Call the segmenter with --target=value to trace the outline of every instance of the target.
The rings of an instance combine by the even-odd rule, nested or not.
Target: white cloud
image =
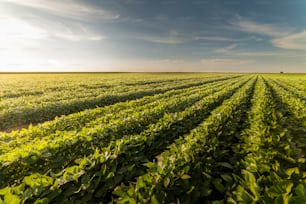
[[[181,64],[186,63],[185,60],[179,59],[164,59],[160,60],[152,60],[151,63],[167,63],[171,65],[172,64]]]
[[[273,45],[280,48],[289,49],[302,50],[306,50],[306,30],[302,31],[304,32],[290,34],[286,36],[278,38],[273,39],[272,41]]]
[[[197,36],[193,38],[195,39],[193,40],[201,40],[216,41],[235,41],[235,39],[224,37],[208,36]]]
[[[257,41],[262,41],[263,39],[259,37],[255,36],[251,36],[243,39],[241,40],[246,41],[253,40],[259,42]]]
[[[38,40],[41,40],[46,38],[47,34],[44,30],[27,23],[19,19],[11,18],[1,18],[0,21],[0,28],[1,26],[0,35],[0,41],[1,47],[9,49],[20,48],[25,47],[29,48],[30,47],[34,47],[39,45]]]
[[[18,12],[11,8],[6,4],[0,3],[4,6],[0,8],[0,43],[2,48],[15,49],[21,50],[20,49],[44,46],[44,40],[55,38],[71,41],[99,41],[105,39],[106,37],[88,28],[88,26],[77,21],[69,20],[63,20],[46,15],[36,15],[27,9],[22,12]],[[90,9],[90,7],[84,6],[83,7],[77,4],[72,4],[70,8],[67,0],[65,4],[58,1],[53,1],[31,0],[27,1],[7,0],[3,0],[5,2],[20,6],[35,8],[52,12],[63,12],[73,16],[93,13],[95,14],[96,9]],[[77,8],[79,8],[81,14],[77,14]],[[24,16],[32,16],[32,18],[24,18]]]
[[[275,37],[285,36],[286,35],[292,31],[292,28],[289,28],[282,25],[268,24],[264,24],[249,20],[250,19],[243,18],[239,16],[236,16],[238,17],[234,20],[229,22],[233,29],[249,33],[253,33],[270,36]]]
[[[49,13],[55,15],[68,18],[73,18],[78,19],[85,20],[84,17],[87,17],[103,19],[109,20],[110,19],[115,19],[119,18],[119,14],[114,14],[113,12],[94,7],[86,4],[82,4],[82,3],[70,0],[61,1],[57,0],[48,1],[46,0],[28,0],[24,1],[16,0],[2,0],[5,2],[13,4],[19,6],[29,7]]]
[[[66,40],[71,41],[81,41],[85,40],[90,41],[97,41],[105,39],[104,35],[99,34],[87,29],[83,26],[79,24],[75,24],[71,23],[69,26],[59,22],[52,21],[45,19],[41,19],[39,22],[35,21],[24,21],[24,20],[12,17],[0,18],[0,28],[1,26],[0,35],[0,43],[2,47],[12,48],[13,47],[21,48],[24,47],[32,47],[40,44],[39,40],[40,41],[52,38],[57,38]]]
[[[272,37],[271,42],[275,47],[287,49],[300,50],[306,50],[306,30],[302,30],[304,31],[298,33],[294,32],[295,29],[287,26],[275,24],[262,24],[237,16],[236,20],[230,22],[234,29],[241,31],[243,31],[249,33],[254,33],[258,34],[265,35]],[[270,54],[268,55],[272,55],[274,54]],[[257,55],[258,53],[254,54]],[[261,55],[260,52],[259,55]]]
[[[54,37],[63,39],[71,41],[100,41],[106,39],[106,37],[89,29],[86,28],[86,26],[78,23],[70,23],[69,25],[59,22],[54,22],[50,21],[47,25],[49,26],[47,28],[43,25],[41,25],[46,31],[49,35],[49,37]]]
[[[17,37],[31,39],[41,39],[45,37],[45,34],[43,30],[29,24],[19,19],[13,18],[1,18],[0,21],[0,26],[1,28],[0,33],[0,37],[3,38],[15,36]]]
[[[54,70],[59,71],[65,70],[70,66],[72,71],[78,66],[74,65],[69,65],[68,60],[72,61],[83,60],[76,57],[77,50],[70,49],[71,42],[92,41],[100,41],[105,39],[106,37],[94,30],[85,23],[81,23],[80,21],[62,18],[56,18],[52,15],[42,15],[31,13],[33,9],[29,9],[29,5],[25,6],[25,9],[17,10],[7,3],[0,2],[0,52],[0,69],[8,71],[23,71],[27,70],[36,71],[50,71]],[[28,2],[32,3],[31,8],[35,6],[33,2],[43,2],[30,0]],[[54,8],[49,8],[47,12],[55,10]],[[48,1],[45,5],[51,5]],[[70,51],[65,52],[65,48]]]
[[[175,37],[156,37],[148,36],[145,36],[138,38],[148,42],[158,43],[167,44],[178,44],[183,42],[179,39]]]
[[[301,58],[305,57],[305,53],[301,52],[291,51],[278,50],[272,51],[255,51],[251,52],[246,50],[247,51],[241,51],[241,50],[237,52],[235,51],[229,52],[229,55],[235,57],[267,57],[270,59],[272,58],[270,57],[285,58]]]
[[[244,38],[240,38],[238,39],[226,37],[216,36],[196,36],[192,38],[194,39],[192,40],[203,40],[212,41],[229,42],[233,42],[250,41],[262,41],[263,39],[256,36],[252,36]]]
[[[179,44],[184,42],[183,40],[176,31],[170,31],[168,35],[164,36],[158,36],[148,35],[144,35],[136,37],[138,39],[143,40],[149,42],[155,43],[168,44]]]
[[[264,52],[241,52],[235,53],[235,55],[240,56],[256,57],[263,57],[268,56],[266,57],[270,56],[268,57],[273,56],[278,56],[281,54],[278,52],[268,52],[262,51]]]
[[[226,53],[234,49],[239,45],[237,44],[232,44],[228,46],[227,47],[215,50],[216,53]]]

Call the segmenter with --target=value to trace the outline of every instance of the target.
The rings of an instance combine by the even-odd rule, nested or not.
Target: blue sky
[[[0,0],[0,71],[168,71],[251,72],[306,72],[306,1],[302,0],[182,0],[153,0],[74,0],[29,0],[25,1],[15,0]]]

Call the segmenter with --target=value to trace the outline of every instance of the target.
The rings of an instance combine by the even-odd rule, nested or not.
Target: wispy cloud
[[[234,49],[239,45],[237,44],[232,44],[228,46],[223,48],[217,49],[214,51],[217,53],[226,53]]]
[[[76,17],[80,17],[83,15],[98,15],[99,10],[86,5],[77,4],[73,4],[69,1],[65,1],[62,3],[59,1],[53,1],[31,0],[26,1],[8,0],[3,0],[4,2],[15,5],[27,7],[21,12],[11,12],[9,9],[5,9],[8,4],[1,4],[5,7],[0,10],[0,25],[1,29],[0,34],[0,42],[2,46],[20,48],[32,46],[41,44],[38,41],[54,38],[72,41],[99,41],[105,39],[105,36],[89,28],[86,23],[82,23],[77,21],[66,19],[66,17],[71,18],[71,16]],[[65,18],[54,18],[48,15],[34,14],[30,8],[41,10],[55,14],[65,15]],[[25,14],[29,14],[34,18],[24,18]]]
[[[182,41],[181,40],[174,37],[155,37],[146,36],[138,38],[141,39],[145,41],[155,43],[170,44],[178,44],[184,42]]]
[[[102,8],[97,8],[88,4],[84,4],[76,1],[68,0],[63,1],[55,0],[50,1],[40,0],[29,0],[25,1],[13,0],[3,0],[4,2],[14,4],[14,5],[28,7],[43,11],[51,14],[67,18],[83,19],[85,17],[91,16],[91,18],[96,18],[109,20],[110,19],[115,19],[119,18],[120,15],[107,10],[103,10]]]
[[[297,53],[294,51],[274,50],[276,51],[252,51],[254,52],[247,51],[243,51],[239,50],[241,51],[235,51],[229,52],[230,56],[237,57],[261,57],[259,58],[265,57],[269,58],[273,57],[288,58],[300,58],[305,56],[305,54],[303,52]]]
[[[0,41],[3,47],[3,44],[20,43],[19,47],[24,44],[28,44],[32,41],[43,40],[53,38],[58,38],[67,40],[72,41],[81,41],[86,40],[93,41],[97,41],[105,39],[106,37],[102,35],[89,30],[85,27],[80,24],[73,24],[65,25],[64,23],[46,20],[47,19],[32,22],[23,20],[18,18],[10,17],[0,18],[0,25],[1,29],[0,34],[1,38]]]
[[[273,37],[279,37],[287,35],[292,31],[292,28],[287,27],[279,25],[263,23],[259,23],[242,17],[237,15],[235,19],[230,21],[231,28],[239,31],[243,31],[244,32],[257,34],[270,36]]]
[[[265,57],[278,56],[281,54],[278,52],[267,52],[261,51],[263,52],[238,52],[234,53],[235,55],[240,56],[255,57]]]
[[[272,37],[270,41],[275,47],[287,49],[302,50],[306,50],[306,29],[301,32],[295,32],[295,28],[284,25],[274,24],[268,24],[260,23],[253,21],[247,19],[237,15],[236,20],[230,22],[234,29],[245,32],[250,33],[259,34],[268,36]]]
[[[249,37],[243,38],[239,41],[251,41],[249,40],[258,41],[256,42],[261,41],[263,40],[263,39],[259,37],[255,36],[251,36]]]
[[[179,34],[175,31],[171,31],[166,35],[162,36],[150,35],[141,35],[135,38],[142,40],[153,43],[170,44],[179,44],[184,42],[183,38],[179,36]]]
[[[201,40],[216,41],[235,41],[235,39],[231,38],[224,37],[210,36],[198,36],[194,37],[194,40]]]
[[[286,36],[278,38],[273,39],[272,41],[273,45],[280,48],[289,49],[302,50],[306,50],[306,30],[302,31],[304,32],[290,34]]]
[[[53,29],[51,29],[44,27],[45,31],[49,34],[49,37],[55,37],[60,38],[71,41],[100,41],[106,39],[106,37],[89,29],[84,25],[76,23],[77,24],[70,24],[68,25],[60,22],[56,22],[54,23],[50,22],[48,25],[52,28]]]
[[[246,37],[237,39],[238,38],[229,37],[213,36],[197,36],[193,37],[193,40],[203,40],[208,41],[225,42],[234,42],[251,41],[262,41],[262,38],[255,36]]]
[[[45,38],[45,34],[46,34],[43,29],[38,28],[20,19],[9,16],[0,15],[1,16],[0,21],[0,25],[1,29],[0,33],[1,39],[6,40],[9,38],[13,38],[15,37],[25,39],[31,39],[36,40]]]

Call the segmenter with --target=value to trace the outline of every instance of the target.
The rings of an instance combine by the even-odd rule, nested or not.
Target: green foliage
[[[10,124],[15,116],[17,123],[28,117],[30,123],[35,116],[39,120],[75,112],[29,128],[8,133],[0,132],[0,203],[166,203],[205,203],[209,204],[230,203],[306,203],[306,166],[305,159],[306,127],[305,82],[300,78],[286,75],[238,76],[228,76],[216,74],[206,78],[202,75],[180,76],[173,77],[167,76],[144,80],[133,78],[134,81],[113,79],[106,83],[94,80],[87,83],[70,81],[68,90],[58,85],[30,91],[18,90],[14,93],[4,88],[0,94],[4,99],[1,107],[7,107],[0,116],[4,127]],[[58,96],[65,93],[77,85],[79,92],[62,98]],[[22,96],[27,102],[21,104],[20,109],[10,108],[7,104],[20,102]],[[37,101],[42,100],[45,93],[51,100],[36,108]]]

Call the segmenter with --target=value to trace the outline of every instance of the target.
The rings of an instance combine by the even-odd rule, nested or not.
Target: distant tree
[[[281,71],[280,70],[280,74],[283,74],[285,72]]]

